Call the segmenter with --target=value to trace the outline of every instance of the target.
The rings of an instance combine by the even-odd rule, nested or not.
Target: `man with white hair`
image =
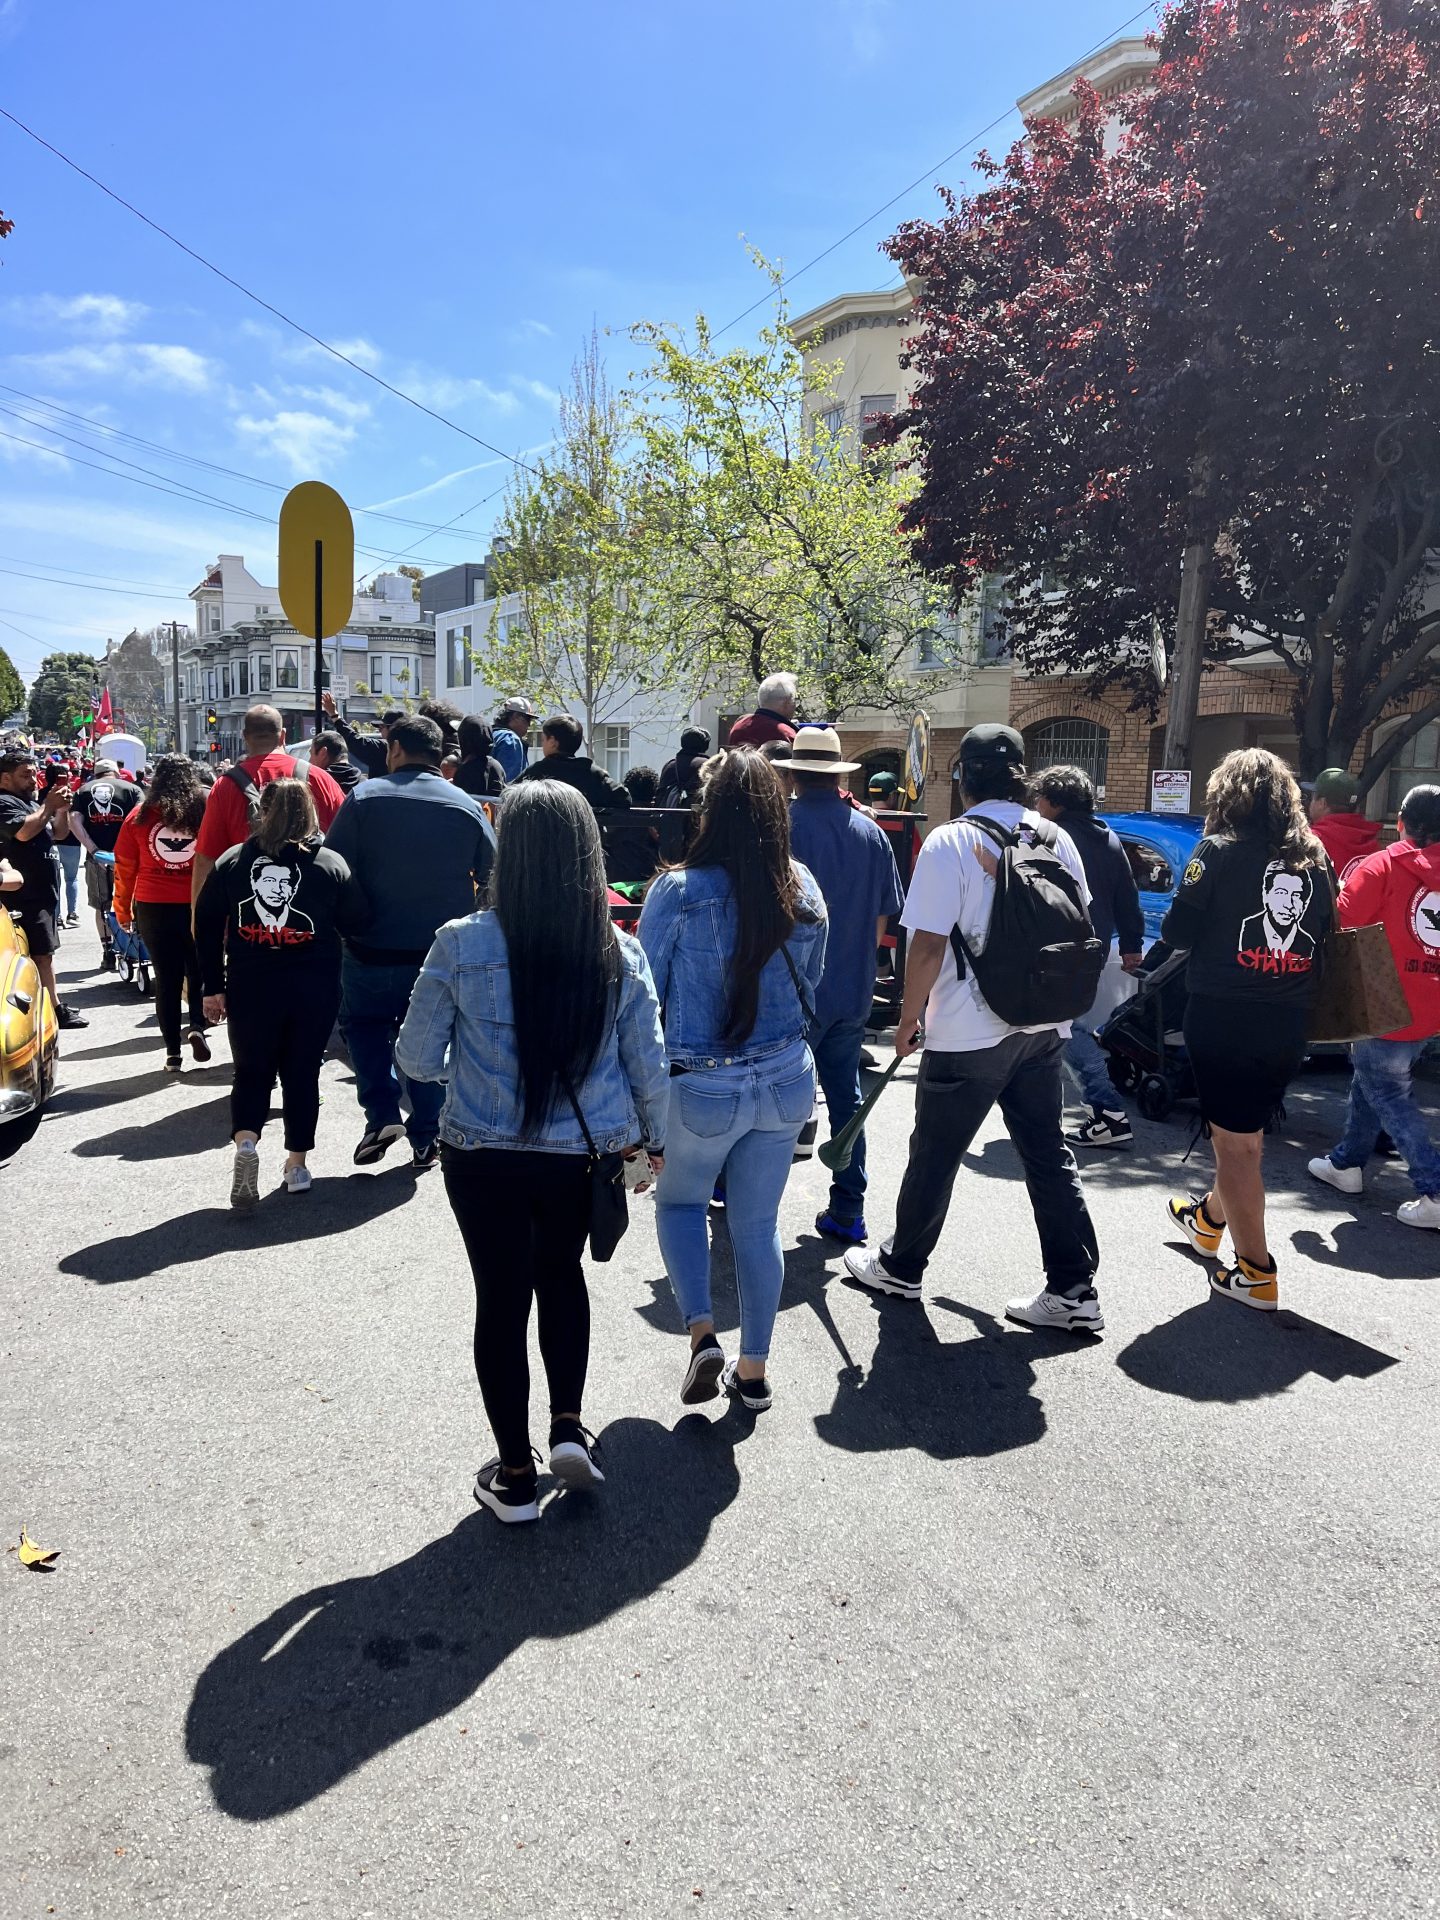
[[[758,688],[756,710],[735,723],[730,729],[727,742],[730,747],[748,746],[757,749],[772,741],[792,742],[795,738],[794,720],[798,691],[796,677],[787,671],[767,675]]]

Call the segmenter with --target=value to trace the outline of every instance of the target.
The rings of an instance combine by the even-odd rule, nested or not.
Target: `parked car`
[[[54,1085],[58,1030],[55,1007],[44,990],[24,937],[5,908],[0,905],[0,1161],[10,1156],[32,1136],[39,1124],[44,1105]]]
[[[1203,818],[1193,815],[1161,814],[1143,811],[1131,813],[1101,814],[1125,847],[1141,898],[1147,942],[1158,940],[1161,923],[1197,844],[1203,836]]]

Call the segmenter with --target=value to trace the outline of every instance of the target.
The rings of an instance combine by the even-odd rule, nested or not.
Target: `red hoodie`
[[[1413,1019],[1410,1025],[1384,1037],[1399,1041],[1421,1040],[1440,1033],[1440,843],[1421,848],[1403,840],[1358,862],[1347,874],[1340,897],[1340,924],[1348,928],[1384,923]]]
[[[119,924],[130,925],[134,903],[190,905],[196,833],[188,828],[167,826],[156,808],[147,805],[133,808],[123,822],[115,844],[114,909]]]
[[[1376,851],[1382,824],[1356,812],[1340,812],[1336,811],[1312,823],[1312,830],[1323,846],[1343,884],[1346,871],[1353,862]]]

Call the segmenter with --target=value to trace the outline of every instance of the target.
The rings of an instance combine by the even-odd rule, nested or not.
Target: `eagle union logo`
[[[1416,939],[1424,946],[1433,952],[1440,952],[1440,890],[1431,889],[1417,892],[1411,908],[1411,926]]]

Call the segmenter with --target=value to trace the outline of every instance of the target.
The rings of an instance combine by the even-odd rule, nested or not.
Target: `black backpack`
[[[231,781],[239,790],[244,798],[246,806],[247,832],[253,834],[260,821],[260,790],[242,765],[235,765],[225,770],[223,777]],[[308,784],[310,771],[292,757],[291,775],[282,777],[305,778]]]
[[[1056,853],[1057,829],[1048,821],[1027,822],[1014,834],[982,816],[971,815],[968,820],[994,841],[1000,853],[996,889],[985,945],[979,954],[972,953],[957,925],[949,934],[959,979],[965,979],[967,962],[987,1006],[1012,1027],[1037,1027],[1070,1021],[1088,1011],[1095,999],[1107,951],[1094,933],[1078,880]]]

